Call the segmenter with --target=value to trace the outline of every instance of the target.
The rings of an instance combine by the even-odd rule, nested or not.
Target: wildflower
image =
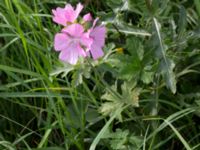
[[[56,8],[56,10],[53,9],[52,12],[54,16],[53,17],[53,21],[56,23],[60,24],[64,26],[68,25],[66,24],[74,23],[75,21],[78,17],[80,13],[83,8],[83,4],[82,6],[79,2],[76,7],[76,9],[75,9],[69,4],[66,5],[65,8],[59,8],[61,7]]]
[[[76,64],[80,56],[81,57],[86,57],[87,55],[86,53],[90,48],[93,41],[90,37],[89,39],[89,34],[84,32],[84,29],[82,25],[78,24],[72,24],[62,30],[62,33],[57,33],[55,36],[54,43],[54,47],[56,51],[61,51],[59,57],[62,61],[66,61],[71,64]]]
[[[95,60],[103,56],[104,54],[103,50],[102,49],[105,44],[105,38],[106,30],[105,26],[96,26],[96,22],[98,21],[98,18],[94,20],[93,25],[91,28],[90,30],[89,28],[89,37],[92,38],[93,41],[90,49],[91,54],[94,60],[95,58]]]
[[[78,60],[80,57],[84,57],[92,55],[93,59],[97,59],[103,56],[104,54],[103,50],[102,49],[105,43],[105,37],[106,31],[105,26],[96,26],[98,19],[95,19],[94,22],[90,13],[85,14],[82,19],[78,20],[79,15],[83,8],[83,5],[79,3],[79,5],[78,3],[75,10],[69,3],[64,8],[57,7],[56,10],[52,10],[54,16],[53,17],[53,21],[64,26],[64,27],[61,32],[56,34],[54,40],[54,47],[56,51],[60,51],[59,58],[61,60],[67,62],[71,64],[76,64]],[[92,23],[93,20],[93,24],[91,28],[90,27]]]

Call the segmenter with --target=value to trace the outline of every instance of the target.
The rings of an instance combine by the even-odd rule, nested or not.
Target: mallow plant
[[[200,33],[199,27],[200,7],[199,0],[190,1],[172,0],[89,0],[63,0],[45,1],[35,0],[31,1],[19,0],[5,0],[0,3],[0,110],[0,149],[57,150],[138,150],[177,149],[198,150],[200,146],[200,127],[199,123],[200,113],[200,89],[199,85],[200,47],[199,41]]]
[[[104,47],[105,43],[106,29],[104,25],[97,25],[98,18],[94,19],[92,17],[90,13],[86,14],[82,17],[80,15],[81,10],[83,9],[83,5],[79,3],[76,7],[75,9],[69,4],[68,4],[63,8],[57,8],[54,10],[52,10],[53,14],[53,20],[54,22],[63,26],[63,28],[59,34],[58,32],[55,36],[54,43],[54,47],[56,51],[60,51],[59,58],[59,59],[63,61],[74,65],[78,62],[79,58],[82,58],[91,57],[95,60],[103,56],[104,54],[103,50],[101,49]]]

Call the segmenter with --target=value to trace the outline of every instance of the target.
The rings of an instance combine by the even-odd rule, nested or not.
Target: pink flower
[[[65,26],[68,24],[66,23],[73,23],[78,17],[78,16],[83,8],[83,4],[82,6],[79,2],[76,7],[76,9],[75,9],[69,4],[66,5],[65,8],[59,8],[61,7],[56,8],[56,10],[53,9],[52,12],[54,16],[53,15],[53,20],[54,22],[62,25]]]
[[[105,26],[96,26],[95,28],[96,23],[98,20],[98,18],[94,20],[93,25],[91,29],[89,29],[89,36],[93,41],[93,42],[91,46],[90,51],[93,58],[93,59],[97,59],[103,56],[104,54],[103,50],[102,49],[105,44],[105,40],[106,30]]]
[[[80,56],[81,57],[86,57],[86,50],[87,52],[90,48],[92,43],[93,42],[91,38],[89,38],[89,34],[84,32],[84,29],[82,25],[78,24],[72,24],[62,30],[62,33],[57,33],[55,36],[54,43],[54,47],[56,51],[61,51],[59,57],[62,61],[66,61],[71,64],[76,64]]]

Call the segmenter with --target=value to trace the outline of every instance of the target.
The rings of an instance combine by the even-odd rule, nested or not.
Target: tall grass
[[[59,32],[61,28],[52,22],[51,9],[64,6],[67,1],[59,0],[50,1],[46,0],[2,0],[0,4],[0,130],[0,149],[19,150],[68,150],[95,150],[128,150],[141,149],[145,150],[166,149],[172,150],[177,149],[198,150],[200,146],[200,103],[199,99],[200,95],[199,78],[200,53],[199,39],[200,35],[199,24],[199,1],[178,1],[168,0],[164,1],[150,0],[143,1],[135,0],[128,0],[82,1],[85,6],[84,12],[90,11],[95,17],[99,16],[101,21],[107,26],[107,39],[104,49],[105,55],[102,59],[95,61],[89,59],[82,64],[72,67],[59,61],[58,56],[53,47],[53,41],[55,33]],[[75,0],[67,2],[73,4],[79,2]]]

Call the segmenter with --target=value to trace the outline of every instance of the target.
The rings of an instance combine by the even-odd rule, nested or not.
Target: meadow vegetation
[[[200,0],[194,0],[67,0],[1,0],[0,5],[0,150],[7,150],[136,150],[200,150],[200,145],[200,40]],[[54,49],[54,35],[62,29],[52,21],[52,9],[63,7],[67,2],[74,6],[79,2],[84,5],[83,13],[91,13],[94,18],[99,17],[99,22],[106,26],[107,34],[103,57],[96,60],[87,58],[74,65],[62,62],[58,58],[58,54]]]

